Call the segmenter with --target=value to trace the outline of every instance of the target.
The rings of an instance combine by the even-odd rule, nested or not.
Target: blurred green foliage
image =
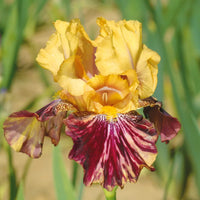
[[[0,0],[0,77],[0,114],[1,125],[7,114],[5,110],[5,96],[12,86],[16,71],[18,70],[18,64],[17,60],[21,46],[31,40],[30,38],[36,33],[40,27],[48,26],[53,21],[58,18],[68,20],[75,17],[80,17],[82,22],[86,23],[87,15],[91,17],[87,11],[94,5],[93,12],[97,10],[110,9],[110,13],[114,9],[118,11],[124,19],[132,19],[141,21],[143,25],[143,42],[152,49],[156,50],[160,54],[162,59],[159,67],[158,86],[156,92],[156,96],[159,100],[163,100],[166,105],[171,104],[171,109],[177,116],[180,120],[182,125],[182,130],[179,134],[180,141],[167,145],[158,142],[158,157],[156,163],[157,173],[159,177],[158,181],[162,182],[165,192],[162,199],[167,199],[169,192],[173,195],[175,199],[184,199],[187,195],[189,180],[191,176],[195,178],[196,182],[196,187],[200,196],[200,161],[199,157],[200,147],[200,132],[199,128],[200,120],[200,37],[200,0],[125,0],[96,0],[92,1],[88,0],[81,1],[81,0],[72,1],[68,0],[49,1],[45,0],[14,0],[12,1]],[[71,185],[64,169],[64,165],[60,156],[60,152],[56,149],[53,154],[55,162],[54,163],[55,186],[58,195],[58,199],[62,199],[61,193],[69,195],[69,199],[75,199],[74,189],[75,179]],[[24,199],[23,194],[23,185],[26,183],[24,178],[19,182],[16,181],[16,173],[12,161],[12,152],[0,140],[0,151],[6,150],[8,156],[10,191],[10,200],[19,199]],[[39,68],[35,67],[48,91],[49,83],[48,79],[44,73]],[[36,97],[28,106],[29,108],[33,107],[41,97]],[[65,178],[65,184],[60,188],[58,183],[64,181]],[[77,168],[74,164],[74,176],[76,178]],[[82,199],[80,194],[78,199]],[[34,61],[32,65],[35,66]],[[58,168],[62,170],[55,170]]]
[[[62,155],[58,147],[55,147],[53,153],[53,168],[54,174],[55,186],[57,194],[57,199],[60,200],[75,200],[77,199],[76,194],[71,181],[70,180],[66,172],[65,166],[63,161],[62,159]]]

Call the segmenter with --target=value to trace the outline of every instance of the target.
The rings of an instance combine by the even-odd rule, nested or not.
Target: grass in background
[[[30,40],[32,36],[38,32],[39,28],[46,26],[57,18],[67,20],[76,17],[80,17],[82,22],[88,23],[85,20],[88,13],[83,10],[94,5],[96,9],[117,9],[124,19],[132,19],[141,21],[143,25],[143,33],[144,43],[159,53],[162,59],[159,65],[158,86],[156,92],[156,97],[164,102],[167,107],[170,103],[172,112],[176,113],[182,124],[182,132],[179,133],[178,140],[168,145],[164,145],[158,142],[158,155],[156,163],[157,173],[159,177],[158,181],[162,182],[165,191],[163,195],[163,199],[167,199],[169,193],[177,199],[189,198],[188,189],[190,185],[189,181],[191,177],[195,178],[196,188],[200,196],[200,163],[199,159],[200,145],[200,132],[199,128],[200,110],[200,86],[199,82],[200,72],[200,27],[199,23],[200,15],[199,9],[200,5],[200,0],[171,0],[165,1],[157,0],[153,1],[147,0],[100,0],[92,1],[86,0],[82,1],[78,0],[74,1],[66,0],[52,1],[42,0],[13,0],[12,4],[4,0],[0,0],[0,61],[1,71],[0,85],[1,89],[0,106],[0,124],[2,124],[9,111],[5,109],[6,105],[6,96],[12,87],[13,82],[18,66],[17,58],[21,47]],[[57,148],[52,154],[58,165],[54,163],[55,185],[55,189],[58,193],[57,198],[59,200],[63,199],[60,190],[71,191],[71,199],[81,199],[81,191],[79,197],[75,197],[73,190],[82,191],[82,185],[77,187],[75,177],[71,186],[69,177],[67,178],[64,165]],[[23,194],[25,178],[21,180],[16,180],[16,173],[18,173],[14,168],[12,161],[12,152],[3,141],[2,130],[1,131],[0,151],[6,151],[8,157],[10,192],[10,200],[19,200],[24,199]],[[24,107],[32,108],[42,99],[43,99],[52,92],[49,79],[43,71],[35,67],[38,72],[45,87],[46,93],[33,99],[28,106],[24,105]],[[60,189],[59,182],[64,176],[66,180],[66,184]],[[74,177],[76,176],[76,165],[74,165]],[[3,187],[0,180],[0,189]],[[170,79],[170,84],[166,81]],[[74,14],[78,12],[78,16]],[[169,93],[165,93],[166,89]],[[62,170],[55,170],[58,168]]]

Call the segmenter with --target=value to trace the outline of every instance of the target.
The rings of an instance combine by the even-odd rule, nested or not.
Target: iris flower
[[[87,186],[93,183],[98,183],[103,186],[106,190],[110,191],[116,186],[123,187],[126,182],[136,182],[143,166],[154,171],[153,164],[157,155],[156,142],[160,134],[161,141],[166,143],[174,137],[180,129],[180,124],[177,119],[169,115],[162,107],[161,103],[152,97],[157,85],[158,64],[160,60],[160,56],[155,52],[142,43],[142,27],[140,22],[136,21],[127,21],[123,20],[118,22],[108,21],[103,18],[98,18],[97,23],[100,28],[99,34],[95,40],[91,40],[80,23],[77,19],[67,22],[57,20],[54,24],[56,30],[50,38],[45,48],[40,50],[36,60],[44,68],[50,71],[61,89],[58,93],[58,98],[34,113],[26,111],[15,112],[8,117],[4,123],[4,129],[5,137],[10,146],[16,151],[23,152],[34,158],[41,157],[43,141],[45,136],[50,137],[53,144],[58,145],[60,138],[61,128],[63,124],[66,126],[65,133],[73,139],[73,147],[69,154],[69,158],[74,160],[82,166],[84,170],[84,182]],[[137,110],[143,108],[144,116],[138,113]],[[66,115],[69,110],[70,114]]]

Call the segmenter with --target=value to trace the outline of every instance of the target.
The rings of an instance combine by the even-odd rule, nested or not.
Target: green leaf
[[[166,183],[167,183],[168,176],[169,176],[171,160],[170,159],[170,153],[167,145],[166,144],[161,142],[159,138],[159,141],[157,143],[158,154],[156,160],[156,169],[159,176],[160,177],[161,177],[163,182]]]
[[[187,147],[187,151],[189,156],[190,161],[191,160],[193,171],[194,169],[195,177],[199,193],[200,195],[200,164],[199,160],[200,142],[200,131],[198,127],[197,120],[196,120],[194,115],[189,109],[185,108],[183,109],[182,107],[181,119],[185,137],[185,142]]]
[[[24,194],[23,196],[24,189],[23,191],[24,186],[23,181],[22,181],[19,186],[18,189],[16,200],[24,200]]]
[[[146,8],[143,0],[137,1],[139,0],[125,0],[127,1],[121,0],[115,0],[116,3],[121,12],[122,12],[123,18],[128,19],[143,21],[146,14]]]
[[[31,1],[29,0],[17,0],[18,17],[18,25],[17,23],[18,27],[19,35],[18,35],[20,40],[22,40],[23,36],[23,32],[28,18],[29,13],[29,9]]]
[[[14,3],[11,10],[10,14],[7,20],[7,23],[4,34],[2,38],[2,63],[3,77],[1,85],[1,87],[6,89],[10,87],[11,83],[15,70],[15,66],[16,54],[18,46],[18,41],[17,22],[17,8],[15,3]]]
[[[73,171],[72,175],[73,173],[72,180],[72,184],[75,189],[77,183],[78,169],[79,166],[77,162],[73,161]]]
[[[0,32],[2,33],[4,30],[4,28],[7,22],[7,20],[6,20],[8,17],[10,9],[11,6],[8,6],[5,2],[5,0],[0,0]]]
[[[196,0],[194,4],[193,5],[193,9],[191,13],[192,14],[190,23],[191,27],[192,36],[193,36],[192,38],[195,46],[198,52],[199,57],[200,55],[200,39],[199,34],[200,36],[200,28],[199,24],[200,14],[199,10],[200,6],[200,1],[198,0]]]
[[[62,6],[64,6],[66,18],[69,20],[71,15],[71,4],[70,0],[61,0],[62,4]]]
[[[105,193],[106,200],[116,200],[116,192],[118,187],[117,186],[115,187],[114,188],[112,191],[109,191],[104,188],[103,191],[104,189],[104,195]]]
[[[81,182],[79,188],[78,200],[82,200],[84,187],[84,184],[81,178]]]
[[[184,140],[187,148],[186,149],[189,156],[190,156],[189,159],[192,165],[192,168],[195,174],[196,181],[199,193],[200,195],[200,168],[199,157],[200,145],[199,147],[200,141],[200,131],[198,127],[197,118],[196,120],[195,115],[192,111],[190,103],[188,100],[188,95],[189,95],[186,90],[185,92],[183,86],[184,85],[182,81],[185,79],[180,78],[182,74],[174,69],[173,68],[173,61],[170,56],[168,56],[168,66],[167,71],[169,75],[171,81],[173,94],[175,102],[175,103],[179,116],[182,125],[184,136]],[[166,50],[166,55],[170,55],[168,54]],[[178,88],[181,87],[181,90]],[[183,93],[180,91],[184,91]]]
[[[187,68],[186,67],[187,72],[186,70],[187,81],[192,94],[194,95],[198,93],[200,93],[200,87],[199,80],[200,70],[198,60],[200,56],[200,53],[198,58],[197,56],[195,46],[195,41],[192,40],[191,30],[189,26],[183,29],[183,31],[181,31],[183,36],[182,37],[183,55],[184,58],[183,61],[185,64]],[[200,39],[198,39],[197,42],[200,41]]]
[[[170,0],[167,5],[165,16],[166,24],[166,28],[168,28],[170,26],[174,25],[175,22],[176,24],[176,19],[179,14],[180,13],[182,8],[184,4],[184,1],[186,0]]]
[[[55,147],[53,151],[53,167],[54,179],[57,196],[57,200],[76,200],[76,197],[74,189],[70,180],[66,172],[65,164],[64,163],[59,147]]]
[[[36,0],[35,3],[35,12],[34,17],[37,17],[44,7],[46,5],[47,1],[48,0]]]
[[[180,28],[181,30],[187,23],[188,25],[188,22],[190,18],[192,12],[194,0],[189,1],[185,0],[184,1],[181,5],[180,4],[181,8],[180,11],[177,16],[176,19],[177,20],[176,23],[176,29]]]
[[[183,148],[175,152],[174,160],[174,164],[173,181],[173,187],[172,187],[174,191],[173,192],[176,199],[182,199],[184,194],[186,190],[188,178],[191,171],[190,166],[190,161],[189,163],[186,157],[186,153],[183,145]]]
[[[11,146],[7,146],[7,150],[9,162],[9,176],[10,192],[10,200],[15,200],[15,199],[17,192],[17,187],[15,171],[13,164],[12,157],[12,153],[10,147]]]
[[[23,34],[26,23],[28,16],[28,10],[30,2],[30,0],[18,0],[20,1],[15,1],[12,5],[11,10],[8,17],[7,22],[5,29],[5,31],[2,38],[2,66],[3,76],[1,86],[2,89],[9,89],[11,85],[16,69],[16,61],[18,54],[20,45],[23,39]]]
[[[26,26],[24,32],[24,37],[30,39],[31,39],[33,35],[34,35],[38,24],[41,23],[40,20],[40,14],[41,12],[45,12],[44,8],[47,2],[47,0],[33,0],[35,1],[31,1],[31,3],[29,11],[28,11],[29,13],[27,17],[28,17],[26,24]]]

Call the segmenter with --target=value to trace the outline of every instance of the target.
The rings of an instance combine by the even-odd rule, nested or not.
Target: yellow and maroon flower
[[[157,83],[157,66],[160,60],[160,56],[142,43],[142,29],[141,24],[137,21],[108,21],[103,18],[98,18],[97,23],[100,28],[100,33],[94,41],[89,38],[79,20],[73,20],[70,22],[56,21],[54,24],[56,31],[50,38],[45,48],[40,50],[37,60],[40,65],[52,72],[55,81],[59,84],[62,89],[58,92],[59,98],[35,113],[23,111],[12,114],[8,118],[4,123],[4,129],[5,137],[12,148],[18,151],[25,152],[31,157],[35,158],[40,156],[44,136],[49,136],[53,144],[57,145],[59,141],[61,128],[62,124],[66,125],[66,134],[72,138],[74,144],[69,157],[82,165],[84,169],[84,182],[87,186],[93,183],[99,183],[108,190],[112,190],[117,185],[123,187],[126,182],[135,182],[139,176],[140,172],[143,167],[153,170],[152,165],[156,158],[157,150],[155,145],[159,134],[162,142],[167,142],[173,138],[180,129],[180,124],[176,118],[171,117],[168,113],[163,110],[161,103],[151,97],[155,90]],[[137,113],[138,108],[144,108],[144,114],[148,119]],[[68,110],[74,111],[67,118],[66,114]]]

